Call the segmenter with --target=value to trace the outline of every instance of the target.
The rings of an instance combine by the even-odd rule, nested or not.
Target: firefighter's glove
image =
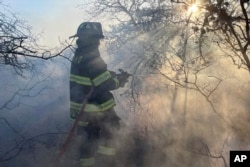
[[[117,74],[117,78],[119,81],[119,83],[120,87],[124,87],[125,85],[128,81],[128,78],[132,75],[130,74],[129,73],[124,71],[121,69],[119,69],[120,73],[121,74]]]

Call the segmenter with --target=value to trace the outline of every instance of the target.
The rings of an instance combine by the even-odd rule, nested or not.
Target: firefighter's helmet
[[[82,37],[83,38],[87,36],[88,37],[93,37],[100,38],[98,39],[104,38],[102,30],[102,26],[101,23],[97,22],[82,22],[84,23],[80,24],[77,30],[77,33],[69,38],[77,37],[80,38]]]

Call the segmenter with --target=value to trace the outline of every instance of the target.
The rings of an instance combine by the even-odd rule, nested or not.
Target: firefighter
[[[84,114],[78,123],[77,134],[84,136],[79,149],[79,154],[77,166],[83,166],[81,167],[90,166],[115,167],[117,149],[111,140],[115,138],[115,133],[119,128],[119,121],[120,119],[115,112],[114,107],[116,104],[113,96],[110,91],[124,86],[129,76],[120,75],[108,70],[104,60],[100,57],[99,48],[100,40],[104,38],[101,23],[97,22],[84,22],[78,27],[76,35],[72,36],[78,38],[76,42],[77,46],[71,65],[70,78],[70,115],[72,119],[76,119],[81,109],[84,100],[89,92],[92,91],[88,98],[88,101],[84,108]]]

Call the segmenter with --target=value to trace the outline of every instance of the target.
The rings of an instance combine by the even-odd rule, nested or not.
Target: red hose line
[[[55,163],[56,165],[54,166],[58,166],[59,163],[61,158],[66,151],[67,148],[73,136],[75,130],[78,124],[78,123],[82,117],[83,113],[84,115],[84,110],[89,98],[93,92],[94,88],[93,86],[92,86],[89,92],[83,102],[82,105],[81,109],[75,121],[74,122],[73,126],[72,126],[70,131],[64,143],[61,147],[59,153],[56,158]]]

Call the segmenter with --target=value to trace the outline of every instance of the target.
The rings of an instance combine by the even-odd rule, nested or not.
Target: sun
[[[193,13],[198,11],[198,6],[196,4],[192,4],[188,9],[189,14],[190,13]]]

